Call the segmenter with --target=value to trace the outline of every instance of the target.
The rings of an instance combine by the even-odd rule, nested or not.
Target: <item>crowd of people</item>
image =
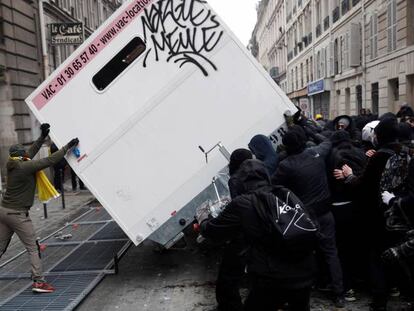
[[[282,309],[306,311],[310,309],[310,295],[313,288],[330,290],[335,307],[344,308],[347,302],[356,300],[361,286],[369,290],[372,297],[370,310],[387,310],[388,297],[404,294],[410,302],[414,302],[414,162],[410,161],[414,151],[414,110],[408,106],[403,106],[397,114],[388,113],[377,117],[363,110],[355,117],[344,115],[325,121],[320,115],[313,119],[307,118],[299,110],[294,116],[286,116],[288,128],[280,146],[274,148],[268,137],[261,135],[254,136],[246,149],[237,149],[231,155],[229,166],[229,187],[232,200],[218,217],[213,219],[206,208],[199,208],[196,215],[203,237],[226,243],[216,285],[216,296],[219,310],[277,310]],[[250,283],[248,296],[243,304],[239,291],[240,282],[247,272]],[[408,303],[410,310],[414,310],[413,304]]]

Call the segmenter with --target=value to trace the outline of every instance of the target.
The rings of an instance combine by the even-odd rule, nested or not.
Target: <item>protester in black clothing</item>
[[[218,305],[217,309],[225,311],[236,311],[243,310],[243,306],[239,290],[241,281],[245,273],[246,259],[246,243],[244,237],[240,234],[227,242],[224,248],[218,274],[218,277],[216,283],[216,298]],[[230,179],[228,183],[231,197],[232,200],[243,193],[243,187],[242,180],[238,173],[240,167],[244,161],[252,159],[252,153],[246,149],[237,149],[230,155],[229,170]]]
[[[270,140],[267,136],[259,134],[253,137],[248,145],[249,148],[258,160],[261,160],[265,165],[268,171],[269,176],[273,175],[276,170],[279,161],[278,156]]]
[[[333,289],[335,295],[334,299],[337,307],[344,307],[344,302],[343,297],[344,293],[341,264],[338,257],[335,238],[335,222],[331,210],[330,192],[328,182],[325,161],[331,150],[331,142],[327,140],[323,142],[318,146],[311,148],[306,148],[306,138],[297,130],[289,130],[285,135],[282,140],[288,154],[287,158],[280,162],[277,171],[272,177],[272,183],[275,185],[281,185],[293,191],[316,218],[320,229],[319,247],[329,268]]]
[[[384,118],[375,128],[377,151],[369,160],[363,174],[359,177],[353,174],[352,169],[345,165],[342,171],[336,171],[337,178],[345,178],[345,183],[352,185],[356,191],[360,190],[359,194],[360,200],[358,204],[361,208],[361,217],[365,224],[360,239],[362,239],[366,246],[373,299],[371,310],[386,310],[388,290],[384,266],[381,259],[381,255],[387,247],[387,234],[385,228],[385,222],[383,208],[381,207],[380,192],[380,180],[387,161],[391,156],[393,151],[398,151],[401,146],[397,143],[399,132],[396,118]]]
[[[332,150],[328,160],[329,183],[332,196],[332,212],[335,218],[336,230],[336,238],[339,257],[341,261],[344,280],[345,296],[345,300],[350,301],[356,300],[352,280],[353,274],[357,271],[358,261],[360,259],[355,256],[355,250],[361,248],[358,237],[358,228],[362,226],[358,221],[359,218],[358,213],[359,208],[356,203],[355,191],[351,187],[336,179],[332,173],[336,169],[340,169],[346,164],[352,168],[355,175],[360,176],[365,168],[367,159],[363,151],[352,144],[348,131],[340,130],[333,133],[331,137],[332,145]]]
[[[343,115],[336,117],[333,121],[330,129],[333,131],[339,130],[343,130],[347,131],[350,135],[351,139],[354,143],[359,144],[361,141],[361,132],[356,126],[354,121],[350,116],[346,115]]]
[[[262,162],[255,160],[246,160],[239,169],[243,187],[243,194],[232,200],[220,215],[213,219],[207,219],[207,212],[198,212],[197,218],[201,224],[201,232],[203,236],[216,240],[225,240],[243,233],[249,246],[247,265],[247,271],[251,280],[252,287],[245,304],[245,310],[249,311],[253,310],[274,311],[281,303],[288,302],[291,311],[310,311],[309,300],[311,287],[314,275],[314,253],[310,250],[298,257],[291,257],[285,248],[280,236],[268,231],[267,223],[259,215],[256,209],[259,204],[258,199],[272,195],[272,188],[266,168]],[[292,199],[297,197],[291,193]]]

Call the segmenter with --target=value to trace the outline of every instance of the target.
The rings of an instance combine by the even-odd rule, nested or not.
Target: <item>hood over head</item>
[[[399,141],[404,142],[411,141],[412,137],[412,129],[410,125],[407,123],[403,122],[398,124],[399,130]]]
[[[348,132],[345,130],[338,130],[333,133],[330,138],[331,141],[333,146],[336,146],[342,143],[346,142],[351,143],[351,138],[349,132]]]
[[[391,118],[397,119],[397,118],[395,114],[390,112],[388,112],[383,114],[378,118],[380,121]]]
[[[375,140],[375,134],[374,130],[377,125],[378,125],[380,121],[378,120],[374,120],[376,121],[372,121],[366,124],[362,130],[362,140],[365,141],[369,142],[373,144],[374,144]]]
[[[390,143],[396,142],[398,139],[399,135],[399,131],[398,122],[396,118],[386,118],[379,122],[379,124],[375,127],[374,131],[376,135],[378,144],[380,147]]]
[[[289,129],[287,133],[283,136],[282,141],[286,148],[287,153],[290,155],[294,154],[298,154],[305,150],[306,146],[306,136],[305,136],[299,131],[295,129]]]
[[[230,157],[229,166],[228,164],[229,170],[229,172],[230,176],[234,175],[238,170],[242,164],[245,160],[248,160],[253,158],[252,152],[247,149],[241,148],[234,151],[233,151]]]
[[[402,105],[396,116],[398,118],[404,119],[406,118],[410,118],[414,117],[414,112],[412,108],[407,104],[403,105]]]
[[[263,162],[255,159],[250,159],[252,160],[247,160],[243,162],[239,169],[237,173],[239,181],[242,186],[242,194],[243,194],[271,185],[270,178],[268,174],[267,168],[265,166]]]
[[[341,129],[349,131],[354,129],[354,124],[353,120],[350,116],[346,115],[342,115],[337,117],[333,120],[333,130],[336,130]],[[340,125],[341,123],[341,127]]]
[[[276,170],[278,162],[278,157],[276,152],[270,140],[267,136],[259,134],[253,137],[248,145],[249,148],[256,157],[259,160],[263,161],[265,165],[268,170],[269,175],[273,175]]]

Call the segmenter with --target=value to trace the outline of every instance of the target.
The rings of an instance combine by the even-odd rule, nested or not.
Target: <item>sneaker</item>
[[[343,296],[337,296],[334,300],[334,304],[336,308],[341,309],[345,307],[345,300]]]
[[[51,293],[55,291],[55,288],[51,285],[43,281],[34,281],[32,287],[32,291],[36,293]]]
[[[353,289],[350,289],[346,291],[344,297],[345,301],[350,302],[356,301],[356,298],[355,293]]]
[[[398,297],[400,296],[400,292],[398,288],[396,287],[392,287],[394,288],[391,288],[389,293],[391,297]]]

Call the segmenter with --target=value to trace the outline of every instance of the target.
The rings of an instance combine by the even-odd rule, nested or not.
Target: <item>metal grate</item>
[[[74,308],[92,289],[90,285],[92,284],[96,284],[103,278],[104,274],[83,274],[85,275],[67,276],[63,276],[49,277],[49,281],[55,286],[56,291],[47,295],[33,294],[30,284],[20,293],[12,298],[2,305],[0,309],[3,311],[13,311],[22,310],[38,311],[42,310],[55,311],[69,310]]]
[[[101,230],[94,235],[90,240],[94,241],[97,240],[123,239],[128,239],[128,238],[121,228],[114,222],[107,224],[102,230]]]
[[[121,249],[125,245],[126,241],[112,241],[106,242],[102,241],[97,243],[86,243],[82,245],[60,263],[56,267],[51,270],[53,272],[91,270],[104,270],[108,264]]]
[[[47,247],[42,254],[42,261],[46,275],[50,273],[47,279],[57,289],[54,293],[43,295],[32,294],[30,280],[20,278],[29,276],[30,264],[27,254],[21,253],[1,266],[0,273],[0,310],[29,310],[33,311],[42,310],[73,310],[99,282],[108,273],[114,273],[115,270],[110,270],[114,263],[114,257],[123,255],[131,243],[116,223],[112,221],[108,213],[101,208],[87,212],[72,223],[67,225],[43,240]],[[64,234],[72,233],[72,238],[63,241],[55,238],[60,232]],[[4,297],[11,297],[3,301]]]

